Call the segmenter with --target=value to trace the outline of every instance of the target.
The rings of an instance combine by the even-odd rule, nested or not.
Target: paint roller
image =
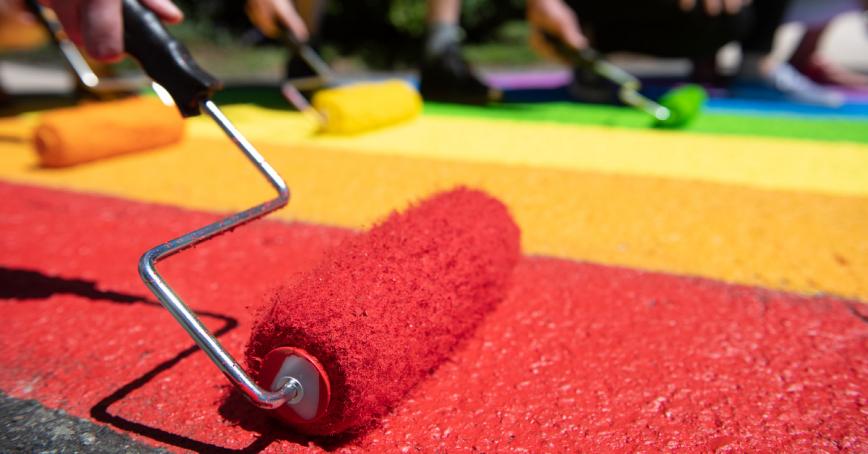
[[[143,151],[179,142],[184,136],[184,123],[177,110],[152,97],[132,97],[108,102],[94,102],[75,107],[54,110],[42,114],[33,135],[33,145],[38,155],[41,167],[65,167],[124,154]]]
[[[134,0],[123,0],[126,49],[155,81],[165,87],[184,117],[207,113],[278,193],[273,199],[169,241],[146,252],[139,261],[139,272],[145,284],[223,373],[255,406],[271,410],[271,414],[299,431],[311,434],[334,434],[366,426],[393,407],[409,390],[438,366],[504,295],[519,254],[519,231],[503,203],[479,191],[461,188],[434,196],[399,214],[394,214],[368,232],[352,236],[328,254],[322,263],[277,293],[270,306],[261,313],[253,329],[246,355],[252,374],[241,367],[160,275],[155,265],[163,259],[287,205],[290,196],[285,182],[209,99],[220,83],[198,67],[183,45],[171,37],[154,14]]]
[[[701,86],[690,84],[668,91],[656,102],[646,97],[640,93],[641,83],[637,78],[619,67],[607,61],[595,50],[589,47],[578,49],[571,47],[555,36],[547,32],[541,32],[547,43],[553,47],[556,53],[576,67],[594,73],[618,86],[618,97],[625,104],[641,110],[654,118],[656,126],[666,128],[677,128],[685,126],[699,115],[707,98],[707,93]]]
[[[504,294],[519,252],[519,231],[502,203],[480,192],[461,188],[434,196],[401,214],[395,214],[370,231],[343,243],[330,256],[294,284],[279,291],[255,324],[245,356],[259,382],[274,389],[282,385],[285,374],[300,377],[314,385],[307,401],[278,410],[277,416],[305,434],[330,435],[361,427],[390,410],[404,394],[446,359],[456,342],[467,335]]]
[[[336,86],[336,78],[332,70],[308,44],[300,42],[287,28],[281,28],[280,38],[284,45],[302,59],[314,73],[315,77],[296,80],[286,80],[280,88],[285,99],[296,108],[318,124],[320,132],[328,134],[355,134],[408,121],[418,116],[422,109],[422,99],[417,90],[405,81],[394,79],[376,82],[358,82]],[[320,88],[314,94],[310,103],[300,90]]]

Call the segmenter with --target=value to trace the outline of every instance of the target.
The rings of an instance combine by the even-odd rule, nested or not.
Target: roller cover
[[[670,110],[671,116],[666,120],[658,123],[658,127],[669,128],[680,128],[685,126],[699,116],[707,100],[708,96],[706,90],[701,86],[692,84],[688,84],[672,90],[668,92],[660,98],[659,103]]]
[[[321,129],[322,133],[337,134],[354,134],[404,122],[416,117],[422,112],[422,100],[418,92],[406,82],[399,80],[391,80],[377,83],[360,83],[322,90],[315,94],[312,101],[314,108],[326,117]]]
[[[158,99],[149,97],[133,97],[115,101],[92,103],[70,108],[56,110],[43,114],[34,134],[34,146],[38,154],[41,165],[45,167],[63,167],[123,154],[151,149],[176,143],[182,139],[184,130],[184,121],[174,107],[164,105]]]
[[[258,315],[246,353],[246,359],[255,377],[259,377],[263,357],[276,347],[300,347],[321,362],[331,384],[331,400],[324,416],[312,422],[294,425],[295,429],[306,434],[329,435],[364,427],[387,412],[415,385],[446,359],[458,342],[469,335],[482,319],[504,296],[520,252],[520,232],[503,203],[479,191],[461,188],[432,197],[400,214],[394,214],[368,232],[348,239],[329,254],[325,260],[293,284],[277,291],[270,305]]]

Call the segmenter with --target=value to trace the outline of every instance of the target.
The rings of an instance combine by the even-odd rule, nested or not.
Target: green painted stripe
[[[687,132],[797,139],[838,142],[868,143],[868,122],[853,119],[790,117],[743,114],[738,115],[706,112],[685,128]],[[609,126],[625,128],[649,128],[653,121],[646,115],[633,109],[611,106],[587,105],[564,102],[550,103],[520,104],[504,104],[484,107],[434,103],[425,103],[425,113],[433,115],[461,116],[557,123]]]

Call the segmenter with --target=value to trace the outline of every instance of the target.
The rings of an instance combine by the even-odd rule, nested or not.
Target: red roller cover
[[[325,414],[313,422],[292,424],[300,432],[319,435],[334,434],[363,427],[386,413],[415,385],[446,359],[451,351],[505,295],[513,269],[520,255],[520,232],[503,203],[479,191],[461,188],[436,195],[401,213],[395,213],[368,232],[350,238],[330,253],[324,261],[290,285],[277,291],[270,305],[258,315],[246,353],[248,364],[255,376],[259,376],[264,356],[277,347],[301,348],[318,360],[331,383],[331,397]]]

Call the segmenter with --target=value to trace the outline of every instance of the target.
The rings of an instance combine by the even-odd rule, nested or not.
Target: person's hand
[[[65,32],[73,42],[84,47],[88,54],[97,60],[106,61],[116,60],[122,57],[124,49],[123,44],[122,11],[121,0],[41,0],[42,3],[52,8],[63,26]],[[143,5],[151,10],[164,21],[170,23],[179,23],[183,18],[183,13],[169,0],[139,0]]]
[[[47,35],[43,27],[37,23],[35,19],[24,6],[23,0],[0,0],[0,46],[5,50],[23,50],[35,48],[42,44],[46,41]]]
[[[248,0],[246,9],[249,17],[255,26],[264,34],[272,38],[278,38],[282,27],[290,30],[293,34],[295,38],[302,42],[308,41],[309,36],[309,32],[304,22],[298,13],[291,0]]]
[[[4,18],[16,17],[25,13],[22,0],[0,0],[0,18]]]
[[[737,14],[741,9],[750,4],[751,0],[698,0],[703,3],[704,11],[710,16],[716,16],[722,13],[733,15]],[[680,0],[679,1],[680,8],[687,13],[695,9],[697,0]]]
[[[0,23],[5,27],[11,24],[15,25],[33,23],[34,19],[24,7],[23,0],[0,0]]]
[[[530,43],[533,48],[542,55],[556,59],[561,59],[543,36],[544,32],[559,39],[569,46],[579,50],[588,46],[587,40],[582,33],[578,20],[572,9],[561,0],[527,0],[527,17],[531,27]]]
[[[0,23],[5,25],[12,24],[16,25],[23,24],[31,24],[35,23],[35,19],[25,6],[23,0],[0,0]]]

